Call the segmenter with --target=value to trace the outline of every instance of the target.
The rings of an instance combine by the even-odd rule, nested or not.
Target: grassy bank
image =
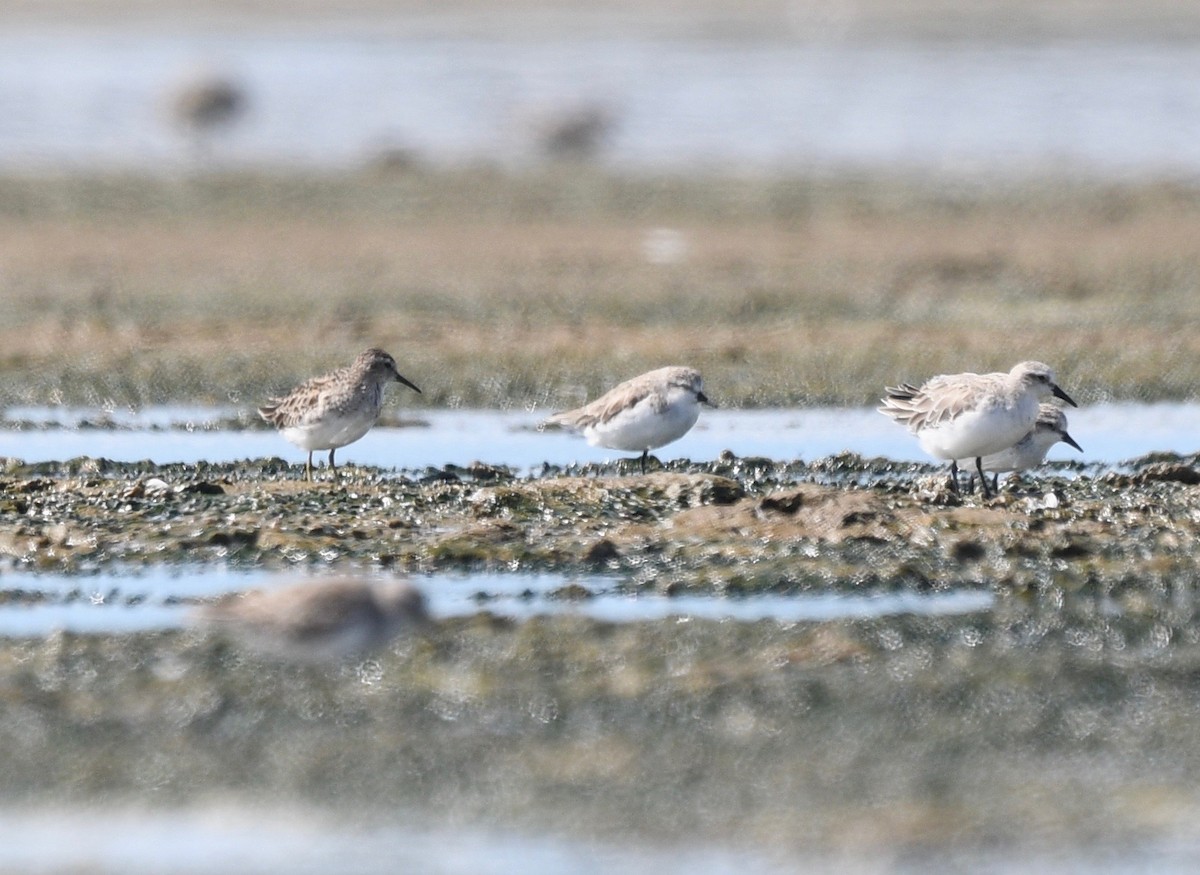
[[[691,363],[704,371],[712,397],[726,405],[867,404],[885,384],[946,371],[998,369],[1024,358],[1048,359],[1077,400],[1194,398],[1200,385],[1200,251],[1200,191],[1169,184],[1095,185],[1038,180],[975,186],[894,179],[617,178],[576,168],[521,176],[486,170],[202,178],[0,179],[0,295],[7,303],[0,327],[0,403],[143,404],[175,401],[248,405],[375,344],[391,350],[425,394],[405,404],[498,406],[571,404],[618,380],[665,363]]]

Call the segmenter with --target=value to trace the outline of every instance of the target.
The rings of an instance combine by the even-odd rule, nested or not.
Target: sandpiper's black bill
[[[1071,446],[1082,453],[1083,449],[1065,430],[1061,434],[1061,441]]]
[[[419,394],[421,394],[421,390],[414,384],[397,372],[396,375],[396,381],[408,386]]]
[[[1055,397],[1059,398],[1074,407],[1078,407],[1077,403],[1072,400],[1059,386],[1052,384],[1052,393]]]

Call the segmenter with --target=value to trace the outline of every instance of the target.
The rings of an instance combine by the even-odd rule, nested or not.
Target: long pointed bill
[[[415,391],[419,394],[421,394],[421,390],[414,384],[398,373],[396,373],[396,381],[402,383]]]
[[[1072,400],[1060,387],[1055,384],[1052,384],[1052,394],[1056,397],[1064,401],[1074,407],[1078,407],[1077,403]]]
[[[1084,449],[1064,430],[1061,434],[1061,441],[1069,445],[1082,453]]]

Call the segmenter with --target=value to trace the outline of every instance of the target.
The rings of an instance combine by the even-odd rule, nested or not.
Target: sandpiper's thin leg
[[[309,451],[306,463],[305,472],[305,481],[312,481],[312,451]]]
[[[641,472],[643,475],[646,473],[646,469],[648,454],[648,449],[644,450],[640,460],[641,466]]]
[[[332,478],[335,482],[338,478],[337,471],[334,460],[335,449],[330,449],[329,458],[328,462],[332,473]]]
[[[949,485],[952,492],[959,495],[958,470],[957,461],[952,459],[951,463]]]
[[[999,492],[998,485],[998,480],[999,472],[994,473],[992,483],[993,493],[995,494]]]
[[[990,498],[992,493],[989,490],[987,480],[982,468],[982,457],[976,457],[975,462],[976,470],[978,471],[981,491],[985,499]]]

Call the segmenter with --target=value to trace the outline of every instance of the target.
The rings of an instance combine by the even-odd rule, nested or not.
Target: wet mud
[[[597,835],[716,840],[765,847],[921,854],[937,848],[1117,846],[1191,833],[1200,768],[1200,626],[1196,625],[1200,514],[1198,458],[1154,456],[1106,473],[1062,469],[1012,483],[994,500],[950,493],[938,468],[846,456],[806,464],[723,457],[710,464],[675,463],[640,477],[631,465],[547,470],[527,479],[485,466],[404,472],[347,467],[342,481],[308,483],[279,459],[196,466],[125,465],[90,459],[34,466],[11,462],[0,478],[0,586],[12,610],[36,595],[37,571],[77,573],[161,564],[397,573],[452,569],[555,570],[577,576],[565,597],[588,598],[590,574],[600,571],[629,590],[713,594],[991,590],[995,606],[973,614],[812,622],[668,620],[613,624],[565,614],[515,622],[486,613],[442,620],[364,661],[323,667],[272,662],[204,629],[0,641],[0,801],[125,799],[180,804],[209,796],[308,801],[378,817],[405,810],[438,823],[489,823]]]

